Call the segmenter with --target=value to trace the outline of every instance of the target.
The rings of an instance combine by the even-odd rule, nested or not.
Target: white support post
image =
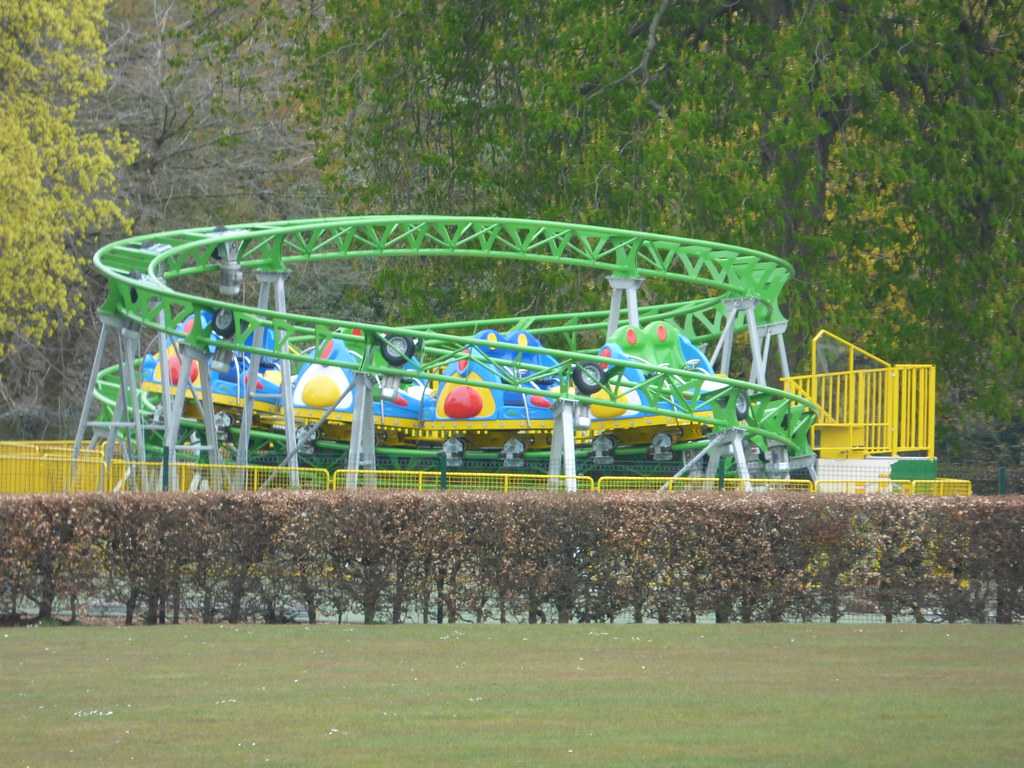
[[[291,362],[286,358],[281,358],[282,393],[285,421],[286,443],[286,450],[289,457],[289,467],[293,470],[298,468],[297,440],[291,376]],[[288,272],[284,271],[274,273],[275,311],[283,313],[287,311],[285,289],[285,282]],[[297,472],[293,471],[290,474],[290,485],[294,488],[299,487],[299,477]],[[282,351],[287,351],[287,339],[281,340],[275,339],[275,347],[279,342],[282,347]]]
[[[765,382],[765,371],[766,365],[762,358],[760,340],[754,305],[750,304],[745,308],[747,323],[747,329],[751,351],[752,361],[751,370],[749,381],[764,386]]]
[[[167,351],[170,342],[165,331],[161,330],[158,334],[159,351],[158,355],[161,375],[161,402],[162,422],[166,426],[168,413],[170,408],[171,400],[169,373],[169,362]],[[166,324],[166,317],[165,310],[160,310],[158,317],[158,321],[162,329]]]
[[[731,360],[735,322],[739,307],[736,300],[726,300],[727,313],[725,326],[710,360],[712,367],[720,360],[718,374],[722,376],[728,377]]]
[[[744,490],[749,493],[752,489],[750,481],[750,476],[743,444],[743,438],[742,433],[736,432],[733,436],[731,445],[733,457],[737,466],[737,470],[740,477],[744,483]]]
[[[767,328],[762,326],[759,330],[762,339],[761,350],[761,359],[763,367],[763,378],[767,380],[767,369],[771,347],[771,343],[774,336]]]
[[[612,293],[607,330],[607,338],[611,337],[618,328],[621,312],[621,303],[623,295],[625,295],[627,307],[627,316],[629,325],[635,327],[640,325],[639,311],[638,290],[643,283],[645,279],[628,277],[608,276],[608,281],[612,289]]]
[[[179,345],[179,374],[171,406],[165,419],[164,444],[168,454],[168,488],[177,490],[177,445],[186,392],[190,387],[191,364],[194,358],[192,350],[188,345]]]
[[[244,466],[249,463],[249,444],[251,439],[254,399],[262,357],[260,352],[252,352],[250,356],[245,385],[245,397],[237,451],[237,464]],[[270,289],[274,273],[258,272],[257,277],[259,285],[258,309],[263,310],[269,306]],[[265,348],[266,334],[266,328],[261,325],[254,333],[254,347],[258,349]],[[281,388],[283,393],[285,381],[282,376]]]
[[[708,444],[692,458],[665,483],[658,489],[663,492],[669,488],[672,480],[687,474],[707,455],[708,463],[705,473],[709,486],[716,476],[719,464],[723,457],[732,454],[735,460],[740,477],[745,483],[745,489],[750,491],[749,474],[748,467],[743,447],[744,429],[735,427],[724,430],[713,435]]]
[[[142,420],[140,394],[135,373],[135,363],[139,353],[140,345],[140,338],[138,329],[122,328],[120,332],[121,367],[122,385],[126,391],[126,402],[131,410],[131,421],[134,429],[135,459],[140,465],[146,461],[144,434]],[[135,472],[141,473],[143,467],[139,466]]]
[[[562,442],[563,456],[563,473],[566,477],[566,490],[574,493],[577,489],[576,473],[575,432],[574,414],[572,404],[563,402],[560,415],[563,428],[563,438]]]
[[[559,489],[558,476],[565,476],[565,490],[569,492],[577,492],[577,473],[575,449],[575,422],[574,403],[562,400],[558,400],[553,409],[553,429],[549,457],[549,488]]]
[[[777,347],[779,358],[781,374],[783,378],[788,378],[790,375],[790,371],[787,352],[784,339],[784,332],[777,333],[778,340],[777,343]]]
[[[72,461],[72,482],[73,482],[76,470],[76,466],[94,398],[94,393],[99,371],[102,363],[110,327],[118,322],[113,318],[107,315],[100,315],[101,327],[83,404],[73,444]]]
[[[208,355],[199,353],[196,357],[198,362],[200,393],[200,404],[206,437],[206,445],[209,464],[217,465],[221,464],[219,452],[213,400],[212,385]]]
[[[548,475],[552,477],[562,474],[562,467],[564,435],[564,426],[561,417],[562,401],[558,400],[555,404],[553,411],[553,422],[552,435],[549,450],[549,458]],[[553,488],[557,487],[557,482],[553,479],[549,481],[549,486]]]
[[[125,406],[126,393],[124,387],[120,385],[110,427],[108,429],[106,443],[104,451],[104,464],[107,472],[109,470],[113,457],[114,446],[117,435],[117,429],[116,425],[122,422]]]
[[[359,470],[376,470],[375,443],[375,432],[373,408],[373,382],[367,374],[357,372],[354,384],[355,392],[347,467],[350,472],[346,481],[346,488],[359,488]],[[375,486],[375,476],[370,472],[368,485]]]

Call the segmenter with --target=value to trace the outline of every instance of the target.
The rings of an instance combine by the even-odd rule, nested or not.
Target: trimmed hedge
[[[917,620],[1016,622],[1024,615],[1024,496],[949,498],[807,494],[559,494],[552,493],[276,492],[239,494],[92,494],[0,497],[0,612],[17,621],[19,608],[31,607],[39,620],[96,601],[119,603],[127,621],[314,621],[325,612],[339,616],[355,611],[366,621],[693,621],[712,614],[720,621],[838,620],[847,613],[912,616]]]

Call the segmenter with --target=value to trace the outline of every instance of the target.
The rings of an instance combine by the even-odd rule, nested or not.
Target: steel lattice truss
[[[134,237],[107,245],[93,259],[108,281],[108,295],[100,313],[172,337],[200,350],[215,347],[301,363],[316,362],[382,376],[413,376],[432,381],[460,381],[439,373],[447,363],[466,355],[476,329],[503,327],[527,328],[540,338],[604,327],[608,310],[510,318],[494,318],[399,327],[273,311],[188,293],[174,286],[183,278],[219,271],[224,246],[237,247],[237,261],[243,272],[280,272],[300,263],[409,255],[513,260],[591,269],[616,277],[670,280],[697,287],[705,298],[646,307],[639,312],[643,322],[671,317],[694,343],[717,343],[729,323],[726,299],[754,299],[757,326],[785,323],[777,301],[793,269],[780,258],[750,249],[697,240],[565,223],[506,219],[420,216],[372,216],[238,225],[227,229],[199,228]],[[645,372],[646,380],[638,385],[614,375],[604,384],[612,396],[640,388],[652,405],[635,407],[637,411],[705,424],[716,430],[737,426],[737,397],[750,401],[743,426],[752,440],[762,445],[779,444],[796,456],[809,454],[808,435],[815,409],[808,400],[758,383],[638,362],[629,366]],[[415,337],[422,342],[418,372],[396,369],[367,354],[359,365],[317,359],[317,353],[331,338],[353,343],[357,327],[370,340],[383,335]],[[571,391],[570,376],[573,365],[607,362],[593,352],[545,347],[535,350],[556,359],[553,367],[528,366],[527,380],[494,362],[500,380],[493,388],[533,395],[529,380],[558,378],[564,399],[593,404],[599,401]],[[235,328],[230,340],[211,335],[211,329],[195,321],[186,335],[178,329],[185,320],[222,309],[231,310]],[[707,380],[725,384],[710,396],[700,388]],[[734,319],[736,330],[747,326],[743,316]],[[514,349],[514,345],[495,342],[492,347]],[[267,346],[257,347],[252,340],[263,337]],[[312,352],[295,351],[300,344]]]

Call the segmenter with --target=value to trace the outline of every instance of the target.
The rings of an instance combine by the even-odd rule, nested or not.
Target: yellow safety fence
[[[594,480],[586,476],[577,476],[529,474],[453,472],[442,473],[437,471],[375,470],[337,470],[333,477],[333,488],[338,489],[375,487],[381,489],[439,490],[446,486],[448,490],[462,490],[507,492],[530,490],[589,491],[594,489]]]
[[[811,374],[782,379],[785,390],[810,400],[819,406],[820,412],[814,430],[815,447],[822,458],[860,458],[871,455],[894,455],[913,452],[934,456],[936,383],[934,365],[894,365],[823,329],[813,338]],[[825,344],[841,351],[840,362],[832,361],[832,371],[818,347]]]
[[[820,481],[753,478],[745,481],[740,479],[605,476],[596,481],[585,476],[397,470],[337,470],[331,475],[326,469],[197,464],[180,462],[168,465],[168,489],[178,491],[246,491],[295,488],[321,490],[360,488],[431,490],[461,490],[507,492],[533,490],[582,491],[692,491],[720,489],[735,492],[778,491],[865,494],[887,493],[910,495],[955,496],[972,495],[971,481],[947,478],[907,481],[885,479]],[[107,467],[101,450],[83,449],[76,464],[72,460],[71,443],[57,441],[50,443],[0,443],[0,493],[55,493],[77,491],[123,492],[158,491],[164,488],[163,463],[114,459]]]
[[[599,479],[597,485],[597,491],[627,491],[646,490],[657,491],[663,489],[670,491],[720,490],[738,492],[791,491],[798,492],[813,492],[814,484],[808,480],[799,480],[752,478],[747,481],[737,478],[693,477],[668,478],[664,477],[648,477],[606,476]]]
[[[913,493],[917,495],[942,496],[969,496],[973,494],[973,490],[971,481],[958,479],[940,478],[933,480],[919,480],[913,481]]]
[[[852,479],[818,480],[815,484],[816,491],[820,493],[838,493],[863,495],[884,493],[910,495],[914,493],[913,481],[905,480],[894,480],[883,478],[877,479]]]

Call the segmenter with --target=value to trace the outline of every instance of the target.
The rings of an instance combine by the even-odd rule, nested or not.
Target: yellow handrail
[[[893,365],[832,333],[822,330],[815,336],[812,346],[812,373],[782,379],[785,390],[811,400],[819,406],[820,414],[814,429],[815,446],[823,458],[858,458],[880,454],[923,453],[929,457],[934,456],[935,394],[935,367],[931,365],[901,364]],[[820,341],[827,338],[845,348],[845,371],[820,371],[817,349]],[[879,367],[857,367],[857,355],[865,356]]]

